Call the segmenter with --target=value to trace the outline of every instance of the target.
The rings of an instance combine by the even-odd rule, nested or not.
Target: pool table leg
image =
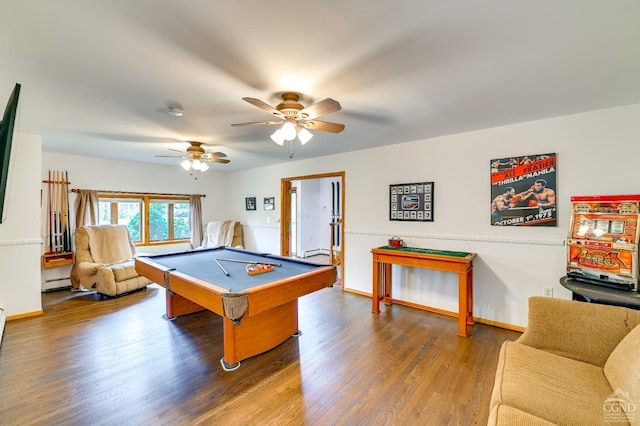
[[[239,367],[240,361],[265,352],[276,347],[291,337],[301,334],[298,325],[298,299],[291,301],[254,315],[244,315],[239,325],[235,325],[231,319],[223,316],[224,344],[224,356],[220,363],[226,371],[232,371]]]
[[[239,361],[234,364],[231,364],[227,362],[224,358],[221,358],[220,361],[222,367],[224,371],[233,371],[239,368],[241,364]]]
[[[166,290],[166,313],[163,317],[166,319],[174,319],[179,316],[202,311],[206,309],[200,305],[185,298],[169,290]]]

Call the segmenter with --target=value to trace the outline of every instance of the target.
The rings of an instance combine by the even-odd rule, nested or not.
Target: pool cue
[[[48,252],[53,254],[53,235],[52,230],[53,226],[52,211],[52,197],[51,190],[52,192],[51,176],[51,172],[49,169],[48,180],[48,208],[49,212],[48,231],[49,248]]]
[[[71,236],[71,232],[69,216],[69,185],[70,183],[68,177],[68,171],[65,171],[65,191],[66,207],[66,211],[65,215],[66,219],[67,247],[66,251],[70,252],[72,251]]]
[[[66,196],[67,196],[65,183],[63,171],[60,172],[61,182],[61,208],[62,212],[61,216],[62,226],[62,252],[69,252],[68,241],[68,225],[66,205]]]
[[[58,243],[59,245],[58,238],[58,211],[57,213],[58,202],[57,198],[58,196],[57,190],[56,175],[57,171],[53,171],[52,195],[53,223],[53,235],[54,245],[53,252],[58,254]]]
[[[217,264],[226,276],[230,276],[229,272],[222,266],[218,260],[219,259],[214,259]]]
[[[250,264],[266,264],[274,266],[282,266],[282,264],[280,263],[271,262],[257,261],[242,260],[236,259],[229,259],[219,258],[215,260],[218,261],[224,261],[241,263]]]

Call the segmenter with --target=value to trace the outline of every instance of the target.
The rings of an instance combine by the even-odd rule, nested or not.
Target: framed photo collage
[[[396,221],[434,221],[433,211],[434,191],[434,182],[420,182],[418,183],[410,183],[390,185],[389,193],[390,199],[389,219]]]

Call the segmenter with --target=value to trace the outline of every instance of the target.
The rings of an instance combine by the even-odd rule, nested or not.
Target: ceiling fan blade
[[[230,160],[221,158],[213,157],[214,158],[210,158],[206,159],[206,161],[219,163],[226,164],[230,162]]]
[[[217,153],[212,153],[206,154],[201,156],[200,159],[207,161],[217,161],[227,157],[227,155],[223,153],[219,152]]]
[[[342,109],[340,103],[331,98],[327,98],[310,106],[299,111],[297,115],[299,119],[313,119]]]
[[[334,133],[338,133],[345,129],[345,125],[343,124],[335,123],[316,120],[312,120],[310,121],[301,121],[298,123],[307,129],[312,130],[322,131]]]
[[[275,108],[258,99],[249,97],[244,97],[243,100],[271,114],[279,117],[284,118],[284,114],[279,111]]]
[[[278,125],[283,123],[283,121],[260,121],[262,122],[257,122],[237,123],[231,124],[231,126],[238,127],[242,126],[259,125]]]
[[[157,155],[154,157],[159,158],[190,158],[189,156],[181,155],[182,156],[168,155]]]

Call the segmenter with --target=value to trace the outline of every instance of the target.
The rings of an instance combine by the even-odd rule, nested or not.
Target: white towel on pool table
[[[224,246],[228,247],[232,244],[234,233],[235,221],[212,221],[207,224],[206,233],[206,239],[204,247],[209,248]]]

